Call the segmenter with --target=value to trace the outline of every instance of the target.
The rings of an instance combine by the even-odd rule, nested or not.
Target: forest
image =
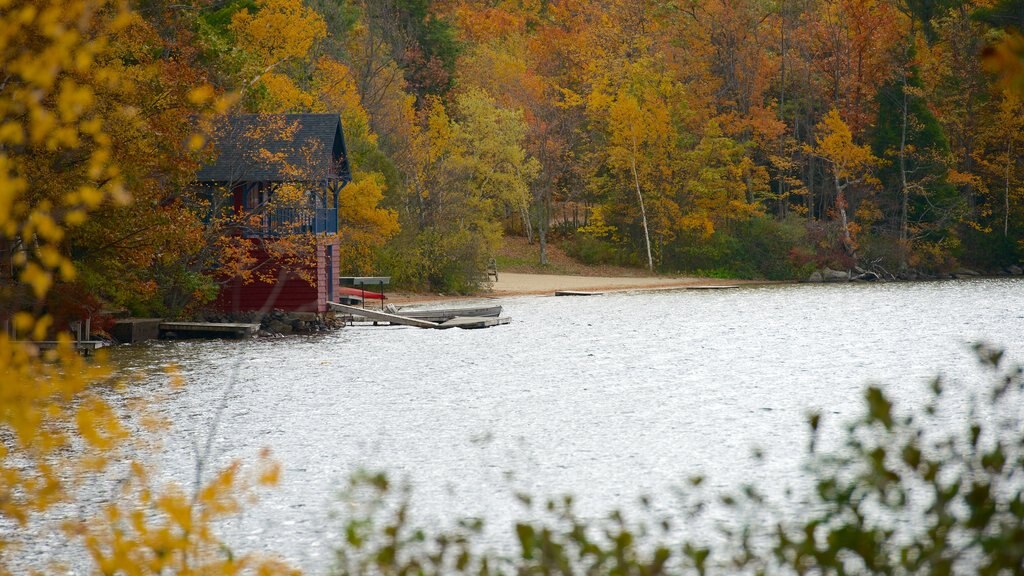
[[[144,0],[125,5],[77,3],[48,16],[56,27],[77,21],[90,49],[74,54],[73,68],[43,80],[55,88],[47,101],[31,98],[31,73],[3,85],[8,115],[27,115],[54,132],[6,123],[0,140],[34,184],[12,215],[72,200],[54,255],[28,273],[26,285],[54,283],[49,309],[75,304],[128,309],[137,314],[182,315],[200,309],[217,294],[219,279],[253,274],[242,251],[225,232],[231,219],[193,189],[196,172],[213,155],[212,120],[222,114],[339,112],[355,177],[338,202],[342,274],[389,274],[404,288],[461,293],[479,290],[481,272],[509,234],[528,237],[542,266],[552,242],[583,262],[735,278],[804,279],[815,269],[862,270],[887,278],[915,279],[971,267],[984,273],[1003,273],[1020,264],[1024,229],[1024,116],[1018,84],[1024,4],[1015,0],[373,0],[252,0],[172,2]],[[4,7],[8,63],[47,45],[49,32],[14,14],[47,7],[32,2]],[[26,242],[4,240],[6,277],[13,278]],[[76,275],[58,273],[61,256],[75,262]]]

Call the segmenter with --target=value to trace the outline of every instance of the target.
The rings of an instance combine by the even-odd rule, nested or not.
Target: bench
[[[494,282],[498,282],[498,273],[496,259],[494,258],[490,258],[487,265],[487,278],[489,281],[492,277]]]

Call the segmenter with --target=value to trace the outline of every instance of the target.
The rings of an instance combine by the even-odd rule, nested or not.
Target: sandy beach
[[[606,291],[684,287],[693,286],[736,285],[736,281],[693,277],[665,277],[661,276],[639,277],[612,277],[557,275],[514,273],[501,273],[497,282],[492,283],[492,291],[503,295],[518,294],[544,294],[562,290],[585,291]]]
[[[446,300],[461,300],[485,298],[496,298],[523,295],[553,295],[557,291],[565,290],[570,291],[603,292],[637,290],[650,290],[695,287],[731,286],[761,282],[694,277],[642,276],[589,276],[503,272],[499,274],[499,281],[491,283],[490,290],[474,295],[456,295],[413,293],[387,293],[387,301],[397,304]]]

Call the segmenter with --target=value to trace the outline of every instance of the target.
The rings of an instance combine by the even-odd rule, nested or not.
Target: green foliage
[[[935,20],[941,18],[950,10],[966,4],[965,0],[901,0],[901,3],[916,21],[920,23],[926,37],[930,41],[935,41],[937,37],[934,24]]]
[[[950,145],[936,117],[928,108],[927,102],[921,96],[922,82],[915,68],[904,86],[900,80],[890,81],[881,88],[878,95],[878,113],[872,143],[875,154],[889,161],[876,172],[883,184],[890,213],[900,214],[903,191],[899,153],[903,135],[904,101],[906,102],[906,140],[904,150],[904,161],[907,173],[909,235],[927,239],[941,237],[947,230],[960,200],[957,190],[947,180]]]
[[[715,277],[752,278],[779,280],[805,278],[813,267],[793,256],[796,252],[812,250],[806,238],[804,219],[796,217],[781,221],[763,216],[755,216],[746,221],[733,224],[729,232],[717,231],[705,240],[692,236],[686,237],[666,251],[665,266],[687,271],[699,271],[703,274],[712,273]]]
[[[234,0],[213,9],[199,18],[202,23],[214,30],[218,33],[227,36],[229,33],[228,26],[231,22],[232,17],[241,10],[246,10],[254,13],[258,8],[256,0]]]
[[[334,574],[594,574],[647,575],[670,573],[727,574],[1018,574],[1024,566],[1024,426],[1019,407],[1024,399],[1024,373],[1019,366],[1006,366],[1003,351],[978,343],[975,353],[991,385],[965,402],[962,391],[951,395],[941,377],[932,381],[930,397],[920,406],[899,406],[881,387],[869,386],[863,393],[864,414],[846,426],[842,444],[826,451],[819,448],[822,416],[810,414],[807,471],[813,481],[811,489],[792,496],[791,506],[780,511],[768,502],[754,483],[734,492],[707,496],[700,477],[691,478],[673,512],[658,518],[649,499],[641,499],[643,521],[614,512],[603,518],[584,518],[576,514],[571,496],[537,503],[530,495],[518,495],[532,519],[514,524],[514,551],[502,555],[481,546],[484,519],[461,519],[449,528],[420,528],[410,517],[411,490],[394,488],[383,473],[354,475],[344,495],[343,540],[337,544]],[[707,521],[712,508],[722,531],[714,540],[691,527]]]
[[[640,264],[637,254],[623,247],[606,240],[598,238],[586,233],[577,233],[563,243],[562,248],[571,257],[585,264],[594,265],[636,266]]]
[[[470,294],[478,291],[481,281],[486,279],[487,264],[493,251],[490,236],[483,236],[469,230],[453,231],[449,230],[427,229],[417,233],[406,233],[382,249],[378,257],[378,268],[390,271],[394,283],[401,288],[453,294]]]
[[[238,12],[244,10],[253,12],[258,9],[256,0],[235,0],[199,15],[196,19],[196,26],[199,43],[202,47],[204,59],[206,64],[226,75],[230,75],[238,72],[241,66],[237,55],[233,54],[234,35],[229,29],[232,17]]]
[[[1015,240],[1020,234],[1019,230],[1009,236],[996,233],[984,233],[972,228],[967,227],[961,232],[963,245],[962,259],[984,269],[998,269],[1012,265],[1016,265],[1024,259],[1024,245]]]
[[[985,23],[993,27],[1020,32],[1024,32],[1024,0],[999,0],[990,6],[983,6],[976,8],[972,15],[975,20]]]

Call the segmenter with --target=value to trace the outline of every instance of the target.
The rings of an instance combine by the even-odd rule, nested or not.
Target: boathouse
[[[338,199],[340,189],[351,181],[351,172],[339,114],[244,114],[224,117],[214,129],[215,159],[199,170],[195,181],[211,200],[213,214],[231,214],[228,234],[247,243],[246,269],[260,272],[246,277],[221,278],[221,291],[215,303],[219,309],[229,312],[278,309],[292,311],[327,312],[327,301],[335,300],[338,275]],[[308,252],[295,257],[283,258],[280,249],[287,242],[292,251],[296,245]]]

